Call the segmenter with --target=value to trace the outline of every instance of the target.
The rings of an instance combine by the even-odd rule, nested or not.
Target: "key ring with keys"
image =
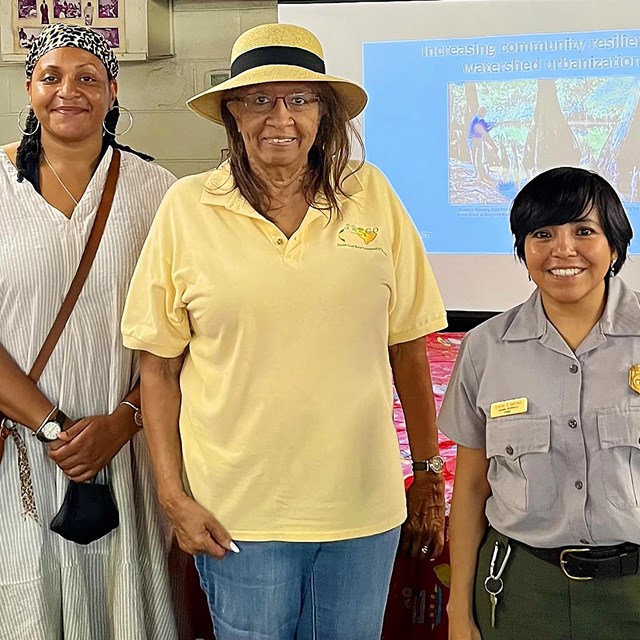
[[[492,628],[496,628],[496,611],[498,604],[498,595],[503,591],[504,585],[502,575],[509,559],[511,551],[510,543],[506,543],[505,555],[497,572],[495,570],[497,558],[500,548],[500,544],[496,540],[490,564],[489,574],[484,583],[484,588],[489,595],[490,605],[490,619]]]
[[[500,543],[496,540],[490,564],[489,573],[484,582],[484,587],[488,594],[496,596],[502,592],[504,585],[501,577],[509,559],[511,552],[511,546],[507,542],[505,555],[496,574],[495,569],[500,546]],[[497,590],[492,590],[489,586],[491,582],[498,583]]]

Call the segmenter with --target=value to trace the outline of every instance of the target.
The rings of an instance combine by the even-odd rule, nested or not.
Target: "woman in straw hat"
[[[387,180],[371,165],[349,162],[350,121],[364,109],[367,94],[357,85],[325,74],[322,48],[310,31],[291,25],[262,25],[243,34],[233,47],[230,79],[188,101],[193,111],[227,128],[230,159],[215,171],[178,180],[162,203],[134,274],[123,321],[125,345],[143,351],[141,363],[145,421],[162,504],[174,524],[181,547],[193,554],[209,600],[218,640],[239,638],[369,640],[379,636],[392,566],[406,510],[398,447],[393,427],[391,370],[404,405],[417,476],[408,494],[409,513],[403,544],[407,552],[425,559],[440,552],[444,514],[434,406],[425,349],[425,335],[445,326],[445,312],[419,236]]]
[[[159,516],[148,452],[135,415],[139,402],[136,356],[121,346],[119,326],[127,285],[156,208],[174,177],[143,155],[116,144],[118,61],[103,37],[84,27],[56,24],[45,27],[28,52],[25,67],[29,102],[22,140],[0,149],[0,265],[0,381],[0,413],[4,414],[0,431],[0,635],[3,640],[117,640],[143,639],[176,640],[179,636],[173,609],[167,564],[169,526]],[[95,526],[81,545],[54,533],[49,525],[63,502],[70,479],[79,483],[94,478],[104,484],[107,474],[119,512],[119,526],[95,541]],[[64,329],[36,385],[25,372],[29,371],[53,324],[79,264],[112,170],[116,171],[118,155],[120,162],[108,219],[91,269]],[[63,533],[77,539],[77,526]]]

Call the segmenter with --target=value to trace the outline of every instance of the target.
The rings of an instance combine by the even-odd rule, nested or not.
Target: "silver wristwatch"
[[[34,434],[41,442],[50,443],[56,440],[59,433],[61,433],[64,429],[64,423],[67,419],[67,417],[60,409],[55,413],[55,417],[48,417],[42,424]]]
[[[419,471],[429,471],[438,474],[442,473],[445,462],[441,456],[437,455],[422,461],[413,462],[412,466],[414,472]]]

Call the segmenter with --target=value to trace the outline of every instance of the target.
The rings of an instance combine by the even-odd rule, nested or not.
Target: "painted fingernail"
[[[239,548],[234,541],[231,541],[229,545],[230,549],[235,553],[240,553],[240,549]]]

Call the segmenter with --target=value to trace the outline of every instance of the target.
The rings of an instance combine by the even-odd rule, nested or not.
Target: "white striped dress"
[[[138,433],[110,464],[112,486],[120,514],[120,528],[86,547],[71,543],[50,531],[48,525],[61,504],[68,483],[63,474],[45,454],[44,446],[19,425],[28,450],[39,523],[22,515],[16,445],[8,438],[0,468],[0,640],[175,640],[178,636],[166,562],[170,533],[157,504],[144,436]],[[97,256],[69,322],[38,384],[48,398],[72,418],[112,412],[127,393],[137,372],[133,354],[122,347],[119,324],[129,280],[158,204],[174,177],[166,170],[123,151],[119,180],[111,212]],[[78,265],[93,222],[113,153],[108,149],[70,220],[47,203],[26,180],[18,184],[16,170],[4,151],[0,151],[0,342],[25,372],[29,370],[51,326]]]

